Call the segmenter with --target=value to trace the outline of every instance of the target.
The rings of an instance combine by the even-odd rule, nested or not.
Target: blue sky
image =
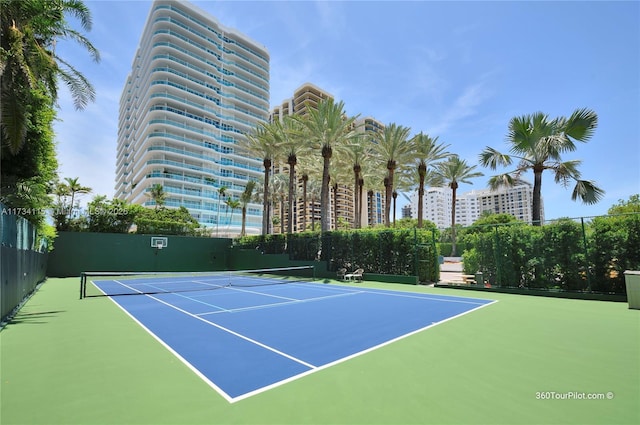
[[[506,134],[510,118],[541,111],[552,117],[570,115],[576,108],[590,108],[597,112],[600,121],[592,140],[562,158],[580,159],[583,178],[593,180],[607,192],[601,203],[590,206],[571,201],[571,189],[554,184],[553,175],[544,172],[542,191],[547,219],[605,214],[611,205],[640,191],[640,2],[477,1],[467,2],[400,1],[296,2],[192,1],[227,27],[232,27],[267,47],[271,58],[271,106],[278,105],[304,83],[309,81],[344,101],[347,112],[408,126],[412,135],[421,131],[438,138],[469,163],[477,165],[479,152],[487,145],[507,153]],[[119,99],[152,2],[148,1],[85,1],[93,15],[93,30],[86,34],[102,55],[100,64],[92,63],[85,51],[71,43],[59,43],[57,53],[86,75],[98,91],[96,102],[80,112],[74,110],[67,89],[60,89],[58,122],[56,128],[61,177],[79,177],[80,183],[93,188],[93,194],[113,196]],[[475,179],[472,185],[461,185],[460,192],[485,188],[488,178],[497,172],[477,166],[486,176]]]

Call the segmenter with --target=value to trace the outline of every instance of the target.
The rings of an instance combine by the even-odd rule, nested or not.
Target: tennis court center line
[[[228,309],[224,311],[216,311],[201,313],[199,313],[196,315],[201,316],[224,313],[228,312],[231,313],[271,308],[287,305],[311,302],[329,299],[355,295],[365,291],[359,291],[357,292],[343,293],[331,295],[320,297],[309,298],[305,299],[293,299],[290,301],[268,304],[247,307],[243,307],[234,309]],[[244,291],[247,292],[254,292],[252,291]]]

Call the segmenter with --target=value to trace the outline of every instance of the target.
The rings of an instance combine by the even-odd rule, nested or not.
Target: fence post
[[[583,242],[584,251],[585,259],[585,271],[587,279],[587,291],[591,293],[591,280],[590,275],[591,273],[589,265],[588,249],[586,235],[584,220],[584,217],[581,217],[581,222]]]

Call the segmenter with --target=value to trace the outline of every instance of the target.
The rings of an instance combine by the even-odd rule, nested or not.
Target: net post
[[[81,272],[80,281],[80,295],[79,299],[83,299],[85,294],[85,290],[84,290],[86,283],[86,277],[85,272]]]

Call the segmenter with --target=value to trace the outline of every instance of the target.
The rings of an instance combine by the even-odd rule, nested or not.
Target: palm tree
[[[273,185],[272,198],[273,202],[279,203],[280,217],[279,216],[280,232],[281,234],[285,233],[284,227],[285,219],[285,201],[287,196],[288,188],[288,180],[287,176],[282,173],[276,173],[273,178]]]
[[[166,194],[161,184],[155,184],[151,186],[149,191],[148,196],[154,201],[156,210],[163,207],[166,201]]]
[[[228,197],[225,202],[227,209],[230,209],[230,214],[229,221],[227,225],[227,232],[229,232],[229,230],[233,217],[234,210],[240,208],[241,204],[240,200],[231,198],[232,197]]]
[[[399,163],[403,164],[407,162],[411,147],[407,140],[410,130],[410,128],[392,123],[384,127],[382,131],[372,133],[376,143],[373,145],[381,159],[386,163],[387,173],[385,180],[385,226],[390,227],[390,212],[394,183],[394,173]]]
[[[21,1],[9,0],[0,0],[0,7],[0,105],[0,125],[3,144],[7,144],[11,153],[16,154],[23,145],[30,119],[27,110],[32,98],[34,89],[39,88],[45,91],[54,103],[57,99],[57,87],[58,79],[62,80],[69,88],[77,109],[83,109],[87,104],[95,99],[95,90],[86,78],[70,64],[55,53],[55,43],[60,40],[70,39],[85,47],[96,62],[100,60],[99,53],[86,37],[70,27],[65,15],[73,15],[84,30],[89,31],[92,25],[90,10],[81,0]]]
[[[361,223],[362,205],[363,201],[362,196],[362,188],[363,180],[361,176],[363,164],[367,162],[371,157],[373,153],[371,147],[371,140],[370,136],[360,134],[352,138],[350,142],[345,145],[344,151],[353,171],[354,181],[354,228],[361,228]]]
[[[269,181],[270,173],[273,162],[279,154],[280,147],[278,138],[273,135],[276,131],[271,123],[260,123],[252,133],[248,134],[240,146],[247,154],[262,158],[264,169],[263,192],[263,210],[262,235],[267,235],[270,227],[270,210]]]
[[[344,144],[353,136],[352,126],[357,117],[346,118],[344,110],[344,102],[335,103],[332,98],[322,100],[318,103],[316,108],[308,107],[308,115],[298,118],[307,128],[310,142],[316,147],[320,149],[323,160],[323,168],[321,192],[321,230],[324,232],[330,230],[331,221],[329,207],[330,203],[329,198],[329,168],[334,148]]]
[[[311,178],[307,183],[307,196],[309,197],[312,210],[311,213],[311,230],[314,231],[316,230],[316,218],[315,207],[318,203],[320,197],[321,191],[321,179]]]
[[[226,197],[226,192],[227,188],[224,186],[222,186],[218,188],[218,205],[217,209],[216,230],[216,236],[218,236],[219,225],[220,221],[220,205],[222,198]]]
[[[456,155],[452,155],[447,161],[436,164],[436,175],[439,178],[452,189],[452,211],[451,218],[452,240],[452,256],[456,256],[456,236],[455,223],[456,201],[456,192],[460,183],[470,183],[470,179],[483,176],[483,173],[473,171],[478,167],[468,165],[466,161],[461,159]]]
[[[451,145],[437,144],[438,137],[433,138],[421,132],[413,137],[410,141],[413,156],[411,161],[417,170],[418,180],[418,207],[417,228],[423,228],[423,211],[425,183],[430,166],[435,162],[447,158],[450,154],[445,150]]]
[[[74,207],[75,194],[85,194],[90,193],[92,189],[89,187],[82,186],[78,181],[79,179],[78,177],[74,178],[69,178],[65,178],[71,198],[70,204],[69,217],[71,220],[72,216],[72,210]]]
[[[290,116],[285,116],[280,126],[279,122],[274,123],[278,129],[278,133],[282,139],[281,143],[283,155],[286,155],[289,168],[288,205],[288,210],[287,233],[293,233],[295,189],[296,184],[295,170],[298,160],[298,156],[306,154],[309,150],[309,139],[305,136],[304,128],[301,123]]]
[[[302,221],[301,230],[306,232],[307,226],[307,218],[309,195],[309,185],[314,183],[320,177],[318,172],[320,168],[318,157],[309,155],[302,156],[298,165],[299,172],[301,176],[300,180],[302,183]],[[312,213],[312,219],[314,218],[313,211]]]
[[[574,201],[579,198],[584,204],[594,204],[600,201],[605,192],[592,181],[582,179],[578,167],[581,163],[581,160],[562,161],[561,154],[576,150],[575,141],[586,142],[591,138],[597,126],[597,116],[594,111],[584,108],[575,110],[569,118],[564,117],[550,118],[542,112],[511,118],[507,140],[510,147],[511,155],[501,153],[490,147],[486,147],[480,155],[480,164],[494,170],[499,166],[510,166],[514,158],[520,160],[515,170],[491,177],[488,185],[493,189],[506,185],[513,185],[519,178],[521,174],[529,170],[533,170],[534,178],[532,216],[534,225],[541,225],[542,208],[541,197],[542,173],[546,170],[552,170],[555,176],[555,182],[567,187],[572,179],[576,183],[571,197]]]
[[[253,198],[253,192],[256,186],[256,182],[250,179],[247,183],[243,192],[240,197],[240,203],[242,215],[241,236],[246,236],[246,221],[247,207]]]

